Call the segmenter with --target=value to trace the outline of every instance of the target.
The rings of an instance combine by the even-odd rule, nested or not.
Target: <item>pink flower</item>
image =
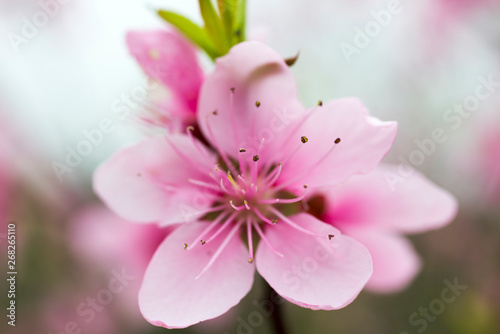
[[[477,174],[482,178],[483,190],[482,198],[481,198],[494,205],[498,205],[500,198],[500,134],[498,125],[494,126],[485,125],[481,127],[481,133],[478,135],[479,139],[477,146],[478,157],[471,162],[463,161],[467,158],[463,157],[460,162],[464,165],[472,163],[473,174],[472,178],[477,185]]]
[[[454,197],[428,180],[422,175],[416,171],[410,176],[395,184],[390,183],[388,179],[392,176],[398,175],[398,167],[390,165],[380,165],[376,170],[366,175],[354,176],[341,186],[330,188],[319,196],[324,196],[324,211],[321,216],[324,220],[361,243],[367,247],[372,257],[374,269],[373,274],[367,285],[368,289],[377,292],[394,292],[405,288],[416,275],[420,267],[420,261],[410,242],[402,235],[408,233],[419,233],[440,228],[452,221],[457,211],[457,203]]]
[[[94,181],[95,191],[110,208],[128,220],[138,222],[156,221],[163,226],[182,223],[159,247],[148,267],[139,296],[139,304],[144,317],[153,324],[170,328],[182,328],[219,316],[238,303],[251,290],[255,268],[279,294],[288,300],[304,307],[327,310],[338,309],[352,302],[372,275],[372,260],[366,248],[334,227],[304,212],[301,202],[308,192],[322,186],[338,184],[353,175],[373,170],[391,147],[396,134],[396,124],[383,122],[371,117],[361,103],[354,99],[343,99],[305,109],[298,100],[293,74],[278,53],[258,42],[245,42],[234,47],[229,54],[217,60],[215,71],[204,82],[199,97],[197,120],[206,141],[213,149],[208,148],[192,135],[192,129],[188,128],[187,135],[179,134],[145,140],[120,152],[96,171]],[[254,254],[254,231],[261,241]],[[240,235],[242,231],[248,244],[248,250]]]
[[[204,78],[204,74],[198,62],[195,47],[183,37],[177,33],[160,30],[154,31],[132,31],[127,34],[127,43],[131,54],[135,57],[149,77],[155,79],[169,91],[169,96],[163,96],[157,101],[152,101],[151,112],[153,117],[147,117],[146,121],[166,126],[171,130],[179,130],[195,122],[195,116],[199,91]]]
[[[127,274],[135,277],[118,297],[124,301],[121,308],[129,315],[137,315],[137,296],[140,286],[141,279],[145,272],[146,268],[156,249],[168,234],[171,228],[161,229],[155,224],[146,224],[140,225],[131,223],[117,216],[103,205],[89,205],[82,208],[73,215],[70,224],[70,239],[73,249],[80,258],[89,262],[94,267],[107,271],[114,269],[119,271],[124,268]]]

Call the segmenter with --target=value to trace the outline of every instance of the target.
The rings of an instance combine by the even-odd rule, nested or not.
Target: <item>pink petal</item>
[[[133,222],[159,222],[165,225],[187,221],[188,217],[210,206],[211,202],[208,193],[202,191],[188,181],[189,178],[210,182],[209,172],[215,164],[215,159],[207,158],[197,150],[193,143],[186,135],[173,135],[170,140],[178,148],[176,152],[164,137],[158,137],[144,140],[121,151],[97,169],[94,175],[94,189],[97,195],[114,211],[123,218]],[[189,158],[182,158],[179,152],[184,156]],[[189,218],[196,218],[196,215]]]
[[[368,248],[373,261],[373,274],[365,288],[374,292],[383,293],[396,292],[405,289],[412,281],[419,271],[421,265],[420,260],[412,245],[405,237],[381,233],[371,230],[366,230],[362,231],[358,229],[355,233],[354,230],[349,230],[348,234]]]
[[[174,98],[182,101],[189,110],[194,112],[196,108],[197,99],[200,87],[204,77],[203,72],[198,63],[195,47],[177,33],[157,30],[155,31],[132,31],[127,34],[126,40],[131,53],[138,61],[149,76],[158,80],[168,87],[174,94]]]
[[[280,55],[270,48],[258,42],[244,42],[233,47],[229,54],[217,60],[214,73],[207,77],[201,89],[198,110],[198,121],[204,134],[213,144],[217,144],[228,154],[233,156],[237,154],[239,148],[244,148],[254,155],[261,142],[265,137],[264,149],[259,153],[264,162],[272,159],[279,162],[282,144],[288,140],[292,131],[300,116],[304,111],[297,98],[296,84],[292,73]],[[230,94],[234,94],[233,110],[230,101]],[[208,129],[212,129],[213,137]],[[216,109],[217,115],[212,114]],[[230,91],[234,87],[234,93]],[[257,102],[261,104],[257,107]]]
[[[334,101],[316,109],[294,136],[297,140],[302,136],[306,136],[308,140],[290,160],[284,165],[282,175],[280,179],[282,183],[288,183],[292,181],[294,186],[301,187],[305,184],[312,186],[318,186],[342,182],[352,175],[362,173],[366,173],[374,169],[390,149],[396,136],[397,124],[393,122],[382,122],[370,116],[368,112],[358,99],[346,98]],[[338,144],[334,144],[337,137],[341,140]]]
[[[254,273],[254,266],[248,263],[248,252],[239,237],[233,237],[216,262],[199,279],[195,279],[209,261],[229,231],[221,233],[213,242],[198,246],[188,251],[184,249],[184,243],[191,242],[206,227],[206,223],[194,223],[181,226],[166,239],[156,252],[147,270],[139,295],[139,304],[144,317],[152,324],[169,328],[184,328],[200,322],[220,316],[226,312],[240,301],[252,288]]]
[[[397,231],[409,233],[417,233],[439,228],[451,222],[457,213],[457,201],[450,193],[434,184],[417,171],[407,177],[401,177],[397,166],[387,165],[380,165],[375,171],[369,174],[353,177],[340,187],[336,189],[331,189],[327,194],[327,220],[344,231],[344,227],[356,226],[382,229],[389,231]]]
[[[265,243],[261,242],[256,253],[256,263],[258,271],[277,292],[286,299],[298,305],[312,309],[332,310],[344,307],[354,300],[365,285],[372,273],[372,262],[368,250],[362,245],[348,236],[343,235],[336,229],[307,214],[299,214],[289,218],[298,225],[313,232],[324,235],[324,238],[311,236],[292,228],[283,221],[266,229],[266,236],[273,247],[284,255],[283,259],[275,254]],[[330,234],[335,236],[329,241]]]

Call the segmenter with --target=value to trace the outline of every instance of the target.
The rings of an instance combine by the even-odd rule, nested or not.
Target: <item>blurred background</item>
[[[301,54],[293,68],[303,103],[308,106],[339,97],[359,96],[377,118],[399,122],[398,138],[386,161],[404,166],[422,150],[415,167],[457,197],[461,206],[454,222],[442,230],[410,237],[423,260],[423,269],[408,289],[395,294],[379,295],[364,292],[350,305],[341,311],[312,311],[287,303],[283,307],[289,333],[388,333],[491,334],[500,332],[500,0],[352,0],[248,0],[249,38],[266,42],[286,57]],[[117,114],[115,106],[149,82],[126,48],[125,33],[133,29],[170,28],[155,15],[155,8],[174,9],[200,23],[197,1],[70,0],[51,8],[36,0],[0,0],[0,229],[1,267],[6,273],[7,225],[15,221],[17,237],[16,327],[7,326],[5,319],[0,323],[1,333],[35,333],[138,334],[166,332],[145,322],[137,307],[137,292],[149,258],[168,231],[125,223],[102,206],[92,192],[92,171],[118,149],[136,141],[151,131],[135,121],[145,99],[131,105],[128,118]],[[254,302],[270,299],[258,277],[253,290],[238,306],[222,317],[181,331],[188,333],[269,333],[269,321],[243,329],[257,309]],[[436,306],[447,283],[457,281],[466,288],[440,312],[412,318],[413,313]],[[70,156],[104,120],[113,126],[78,159]],[[418,143],[430,139],[437,128],[444,132],[446,138],[424,152]],[[120,292],[110,292],[110,281],[126,272]],[[8,306],[7,281],[0,282],[3,309]],[[58,173],[55,168],[69,159],[73,165]],[[380,11],[395,9],[390,17],[380,18]],[[214,65],[200,55],[207,71]],[[52,15],[39,16],[44,7]]]

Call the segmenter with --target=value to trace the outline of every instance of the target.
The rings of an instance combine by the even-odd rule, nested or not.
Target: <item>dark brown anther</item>
[[[308,185],[306,183],[303,187],[305,188],[303,189],[307,189],[308,187]]]
[[[308,142],[308,138],[306,136],[302,136],[301,138],[301,142],[303,143],[307,143]]]
[[[204,245],[206,244],[206,241],[205,240],[201,240],[201,244]]]
[[[218,115],[218,111],[216,110],[215,110],[211,113],[214,115]]]
[[[188,246],[188,245],[186,242],[184,245],[184,249],[187,250]]]
[[[239,151],[239,153],[245,153],[246,151],[246,149],[242,148],[240,148]]]
[[[230,89],[232,93],[235,93],[235,87],[233,87]]]
[[[253,161],[256,162],[259,160],[259,156],[258,155],[254,155],[253,157]]]
[[[256,106],[258,109],[261,105],[261,102],[260,101],[256,101]]]
[[[295,56],[288,58],[285,59],[285,63],[290,67],[294,65],[297,61],[299,57],[300,53],[299,51]]]
[[[337,144],[339,144],[341,141],[341,139],[339,138],[337,138],[334,143]]]
[[[334,236],[335,235],[330,235],[332,234],[328,235],[329,240],[331,240]]]
[[[323,106],[323,101],[319,100],[318,102],[318,106],[321,106],[319,107]]]

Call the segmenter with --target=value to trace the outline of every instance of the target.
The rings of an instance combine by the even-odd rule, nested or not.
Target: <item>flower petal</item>
[[[139,295],[139,304],[144,317],[152,324],[169,328],[183,328],[222,315],[239,302],[252,288],[254,273],[254,266],[248,263],[248,253],[239,236],[232,238],[220,256],[208,270],[196,280],[195,278],[203,269],[229,232],[224,232],[213,241],[204,245],[200,245],[188,251],[184,250],[184,243],[192,241],[206,227],[206,223],[194,223],[181,226],[168,237],[159,248],[153,258],[147,270]]]
[[[332,310],[344,307],[354,300],[365,285],[372,273],[372,262],[368,251],[364,246],[348,236],[343,235],[336,229],[307,214],[299,214],[289,218],[296,224],[313,232],[325,235],[324,238],[311,236],[297,230],[283,222],[270,226],[266,230],[266,236],[272,246],[285,256],[280,258],[263,241],[259,245],[256,256],[256,263],[258,271],[277,292],[286,299],[301,306],[313,309]],[[330,241],[328,235],[334,235]]]
[[[384,122],[369,116],[368,112],[359,100],[351,98],[346,98],[333,101],[314,110],[311,115],[294,136],[298,138],[305,136],[309,141],[302,146],[283,167],[283,172],[280,178],[281,183],[293,183],[293,187],[301,187],[305,184],[312,186],[319,186],[337,183],[345,180],[352,175],[369,172],[375,168],[390,149],[396,136],[397,126],[396,122]],[[337,137],[341,141],[336,144]]]
[[[457,213],[457,201],[450,193],[434,184],[415,170],[412,175],[404,178],[400,176],[397,166],[389,165],[380,165],[374,172],[353,177],[340,187],[327,192],[326,199],[326,220],[345,232],[343,227],[358,226],[362,228],[375,228],[408,233],[417,233],[439,228],[451,222]]]
[[[345,232],[368,248],[373,261],[373,274],[366,287],[370,291],[381,293],[397,292],[406,288],[411,282],[419,271],[421,263],[419,258],[412,245],[406,238],[399,236],[367,230],[364,231],[356,230],[356,232],[352,231]]]
[[[305,112],[297,98],[297,91],[295,81],[292,73],[281,56],[270,48],[259,42],[243,42],[232,48],[228,55],[217,59],[215,71],[205,81],[201,89],[198,110],[198,121],[205,136],[229,155],[235,156],[240,148],[245,148],[251,155],[255,154],[261,143],[262,138],[266,138],[263,149],[259,154],[263,161],[270,159],[279,162],[280,146],[287,140],[293,128],[292,123],[298,122],[299,116]],[[217,116],[212,115],[213,111],[217,111]]]
[[[121,151],[97,169],[94,175],[94,189],[97,195],[116,213],[123,218],[133,222],[159,222],[164,225],[186,221],[188,215],[194,215],[199,211],[209,207],[211,203],[209,194],[189,182],[189,178],[210,182],[209,172],[215,163],[215,159],[206,157],[199,153],[191,140],[186,135],[174,135],[170,139],[171,145],[165,137],[158,137],[144,140]],[[207,173],[201,173],[205,169]]]
[[[132,31],[128,33],[126,38],[129,49],[131,53],[137,60],[149,76],[156,79],[161,82],[171,90],[174,94],[176,99],[183,101],[190,111],[195,112],[199,90],[204,77],[203,72],[198,63],[196,50],[192,44],[177,33],[158,30],[153,31]]]

